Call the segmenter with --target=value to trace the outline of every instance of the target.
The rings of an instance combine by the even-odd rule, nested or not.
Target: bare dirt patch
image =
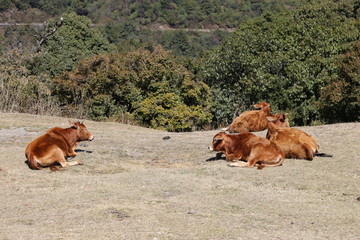
[[[337,124],[301,128],[317,137],[323,153],[333,154],[332,158],[317,157],[312,161],[287,159],[282,167],[259,169],[228,168],[223,160],[213,161],[215,154],[206,149],[216,131],[186,133],[170,133],[116,123],[84,122],[95,137],[94,141],[81,143],[77,148],[78,153],[76,160],[82,161],[85,165],[70,167],[66,171],[51,172],[47,169],[39,171],[30,170],[25,163],[24,150],[28,143],[52,126],[67,127],[67,119],[23,114],[0,114],[0,180],[2,184],[0,199],[0,239],[163,239],[330,239],[359,239],[360,205],[360,172],[359,145],[360,123]],[[259,132],[260,137],[266,132]]]

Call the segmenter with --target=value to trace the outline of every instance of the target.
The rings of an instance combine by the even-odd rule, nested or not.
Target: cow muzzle
[[[214,150],[212,146],[210,145],[209,144],[208,148],[211,152],[212,151]]]
[[[92,136],[89,137],[88,141],[92,141],[94,138],[93,134]]]

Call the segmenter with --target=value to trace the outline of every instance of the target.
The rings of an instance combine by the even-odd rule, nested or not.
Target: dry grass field
[[[360,123],[336,124],[302,128],[317,138],[322,152],[333,154],[333,158],[317,157],[312,161],[287,159],[282,167],[259,169],[229,168],[223,160],[214,160],[215,153],[206,149],[217,131],[209,131],[186,133],[171,133],[116,123],[84,121],[95,137],[94,141],[78,144],[76,160],[81,160],[85,165],[70,167],[63,171],[51,172],[48,168],[38,171],[30,170],[25,163],[24,151],[27,144],[52,126],[68,127],[67,119],[54,117],[20,114],[0,113],[0,240],[45,240],[72,239],[76,240],[119,239],[134,240],[197,239],[226,240],[244,239],[319,240],[343,239],[360,240],[360,147],[359,143]],[[266,132],[258,132],[261,137]],[[167,135],[171,139],[164,140]]]

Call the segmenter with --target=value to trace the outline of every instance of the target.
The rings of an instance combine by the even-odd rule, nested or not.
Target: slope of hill
[[[332,158],[316,158],[312,161],[287,159],[283,166],[260,170],[227,167],[225,161],[211,161],[216,154],[208,151],[207,147],[216,131],[209,131],[186,133],[170,133],[117,123],[84,121],[88,128],[96,136],[92,143],[80,143],[76,159],[83,161],[84,165],[71,167],[63,171],[50,173],[48,169],[37,171],[30,170],[24,162],[24,149],[29,142],[48,128],[54,126],[67,127],[67,119],[54,117],[20,114],[0,113],[0,180],[2,184],[0,199],[1,205],[0,233],[2,239],[192,239],[338,239],[356,240],[360,234],[358,226],[360,209],[359,200],[360,169],[358,155],[360,148],[357,142],[360,131],[360,123],[335,124],[301,128],[317,137],[323,152],[333,154]],[[166,136],[170,136],[169,140],[162,140]],[[260,137],[266,132],[259,132]]]
[[[0,21],[8,20],[12,20],[29,22],[34,21],[35,16],[39,17],[38,12],[55,17],[69,11],[74,11],[78,14],[90,17],[94,23],[100,23],[105,24],[109,22],[133,22],[139,25],[145,25],[157,23],[163,24],[167,24],[173,27],[208,27],[212,26],[231,27],[235,27],[246,20],[260,15],[265,12],[278,12],[284,9],[292,9],[301,4],[297,1],[291,0],[260,0],[256,1],[248,0],[242,1],[234,0],[190,1],[185,0],[169,1],[160,1],[146,0],[142,1],[126,0],[117,1],[113,0],[65,1],[45,0],[47,1],[6,1],[0,5],[0,12],[5,13],[0,15]],[[21,11],[25,14],[20,14],[16,11]],[[26,14],[30,12],[34,14]]]

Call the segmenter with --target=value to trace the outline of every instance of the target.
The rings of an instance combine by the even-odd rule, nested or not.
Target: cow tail
[[[41,170],[42,168],[38,163],[35,157],[31,152],[27,157],[28,158],[28,162],[27,162],[29,167],[34,170]]]

